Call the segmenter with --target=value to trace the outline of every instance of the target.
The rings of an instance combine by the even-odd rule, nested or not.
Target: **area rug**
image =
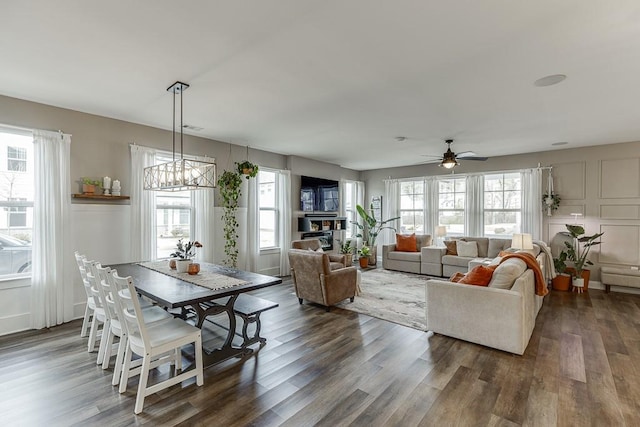
[[[376,269],[362,272],[361,294],[355,297],[353,304],[347,300],[337,305],[344,309],[364,314],[421,330],[426,330],[425,297],[425,282],[432,277],[407,273],[394,272],[382,269]]]

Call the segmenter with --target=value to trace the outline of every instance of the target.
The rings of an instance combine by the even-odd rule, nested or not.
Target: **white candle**
[[[113,183],[113,189],[116,190],[120,190],[120,181],[118,180],[114,180]]]
[[[103,189],[107,190],[111,188],[111,178],[107,176],[106,175],[103,179]]]

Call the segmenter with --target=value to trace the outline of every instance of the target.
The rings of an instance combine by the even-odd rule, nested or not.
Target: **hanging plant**
[[[236,161],[236,165],[239,175],[245,175],[247,180],[251,178],[256,177],[259,169],[258,166],[246,160],[238,164]]]
[[[542,203],[543,207],[547,209],[548,216],[551,216],[551,213],[559,208],[559,206],[561,199],[559,195],[555,193],[551,192],[551,193],[548,192],[542,195]]]
[[[229,267],[236,268],[237,264],[238,251],[237,244],[238,236],[237,231],[238,223],[236,217],[238,206],[238,202],[241,195],[241,189],[242,181],[241,176],[237,173],[229,171],[225,171],[219,177],[217,183],[223,202],[224,212],[222,218],[224,225],[223,229],[224,231],[225,244],[224,249],[226,257],[223,263]]]

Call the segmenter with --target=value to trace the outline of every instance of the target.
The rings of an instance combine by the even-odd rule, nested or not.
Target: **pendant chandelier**
[[[216,163],[183,158],[183,93],[190,85],[177,81],[166,90],[173,93],[173,161],[144,168],[144,189],[159,191],[178,191],[211,188],[216,188]],[[180,99],[180,158],[176,160],[176,105],[178,94]]]

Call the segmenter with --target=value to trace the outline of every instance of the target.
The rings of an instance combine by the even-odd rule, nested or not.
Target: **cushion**
[[[406,252],[394,251],[390,251],[386,257],[390,260],[404,261],[417,262],[421,262],[421,254],[418,252]]]
[[[515,250],[509,248],[504,250],[503,250],[499,252],[498,257],[504,257],[506,255],[510,254],[515,253]]]
[[[497,266],[490,266],[478,265],[466,274],[464,276],[458,283],[465,284],[480,286],[488,286],[488,285],[492,278],[493,273]]]
[[[457,272],[450,277],[449,281],[458,283],[465,275],[465,273]]]
[[[468,242],[476,242],[478,250],[477,256],[483,258],[487,257],[489,241],[490,239],[486,237],[467,237],[469,236],[459,239]]]
[[[465,268],[465,272],[468,266],[469,262],[475,258],[469,257],[462,257],[458,256],[444,255],[442,258],[442,265],[461,267]]]
[[[506,239],[502,239],[492,238],[494,239],[489,239],[487,257],[492,258],[498,256],[500,252],[510,247],[511,245],[511,240]]]
[[[522,260],[518,258],[509,258],[503,262],[496,268],[488,285],[489,287],[503,289],[511,289],[515,281],[527,268],[526,263]]]
[[[401,252],[417,252],[417,245],[416,236],[414,232],[413,234],[409,235],[396,234],[396,245],[395,250]]]
[[[458,256],[467,257],[478,257],[478,244],[474,241],[467,242],[458,240],[456,246]]]
[[[457,250],[457,241],[455,240],[445,240],[444,243],[447,249],[446,255],[452,255],[456,256],[458,255]]]

